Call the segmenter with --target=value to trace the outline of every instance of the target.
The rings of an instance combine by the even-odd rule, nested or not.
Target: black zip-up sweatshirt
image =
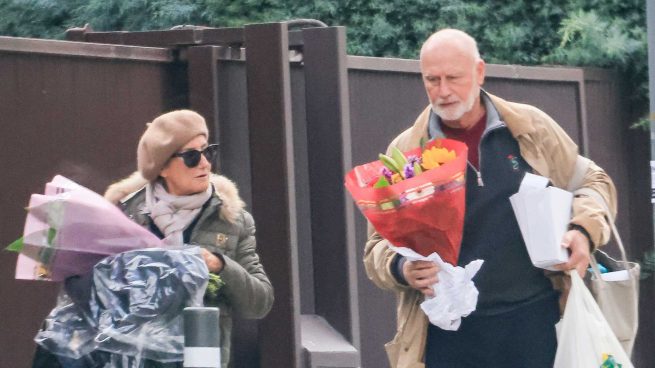
[[[479,297],[475,315],[493,315],[507,312],[543,298],[551,296],[555,293],[549,280],[544,274],[543,270],[532,265],[516,219],[509,200],[510,196],[517,192],[520,184],[526,172],[532,172],[531,168],[521,156],[518,143],[502,121],[490,100],[483,92],[481,96],[487,111],[486,129],[482,136],[479,148],[479,172],[469,164],[467,169],[466,192],[466,203],[464,231],[458,263],[461,267],[476,259],[484,260],[483,266],[473,279],[479,291]],[[443,136],[439,127],[438,117],[432,113],[429,126],[430,138]],[[476,180],[479,173],[481,180]]]

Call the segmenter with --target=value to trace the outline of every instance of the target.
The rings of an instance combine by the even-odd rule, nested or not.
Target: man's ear
[[[478,85],[481,86],[484,84],[485,75],[486,69],[486,65],[484,61],[485,60],[479,59],[476,65],[476,69]]]

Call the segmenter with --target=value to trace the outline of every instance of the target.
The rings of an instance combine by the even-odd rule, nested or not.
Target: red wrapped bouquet
[[[345,184],[359,208],[379,234],[396,246],[408,247],[425,256],[435,252],[445,261],[456,266],[462,237],[465,206],[465,179],[467,160],[467,146],[462,142],[446,139],[437,139],[427,143],[424,147],[402,153],[395,148],[389,156],[380,154],[380,160],[355,167],[345,176]]]

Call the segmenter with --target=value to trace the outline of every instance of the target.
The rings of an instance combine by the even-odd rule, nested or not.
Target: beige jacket
[[[566,188],[572,178],[578,154],[578,147],[555,121],[543,112],[532,106],[509,102],[495,96],[489,95],[501,118],[519,144],[522,157],[538,174],[549,178],[555,186]],[[369,229],[369,238],[365,247],[364,262],[367,275],[378,287],[394,291],[397,296],[397,332],[393,340],[385,345],[392,368],[424,368],[423,364],[428,321],[419,305],[423,300],[422,294],[416,290],[398,283],[391,274],[390,265],[395,253],[387,248],[388,241]],[[571,223],[582,225],[589,233],[594,245],[604,245],[609,239],[610,231],[602,205],[585,196],[574,197]],[[582,181],[582,187],[592,188],[603,197],[613,213],[616,214],[616,191],[611,179],[600,167],[591,162]],[[413,126],[406,130],[393,140],[389,147],[397,147],[403,152],[420,146],[421,139],[427,137],[430,108],[428,107],[419,116]],[[555,288],[563,289],[562,278],[552,278]]]

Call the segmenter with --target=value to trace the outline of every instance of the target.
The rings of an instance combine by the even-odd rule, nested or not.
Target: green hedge
[[[119,30],[148,30],[167,29],[174,25],[189,24],[221,27],[298,18],[318,19],[329,25],[342,25],[348,28],[348,53],[355,55],[416,58],[421,44],[429,34],[440,28],[451,27],[465,30],[476,38],[483,58],[489,63],[532,65],[549,64],[617,68],[633,90],[631,107],[645,114],[648,110],[646,15],[644,0],[518,0],[506,2],[479,0],[271,0],[245,0],[237,1],[215,0],[89,0],[0,0],[0,35],[47,38],[62,38],[66,28],[88,24],[96,31]]]

